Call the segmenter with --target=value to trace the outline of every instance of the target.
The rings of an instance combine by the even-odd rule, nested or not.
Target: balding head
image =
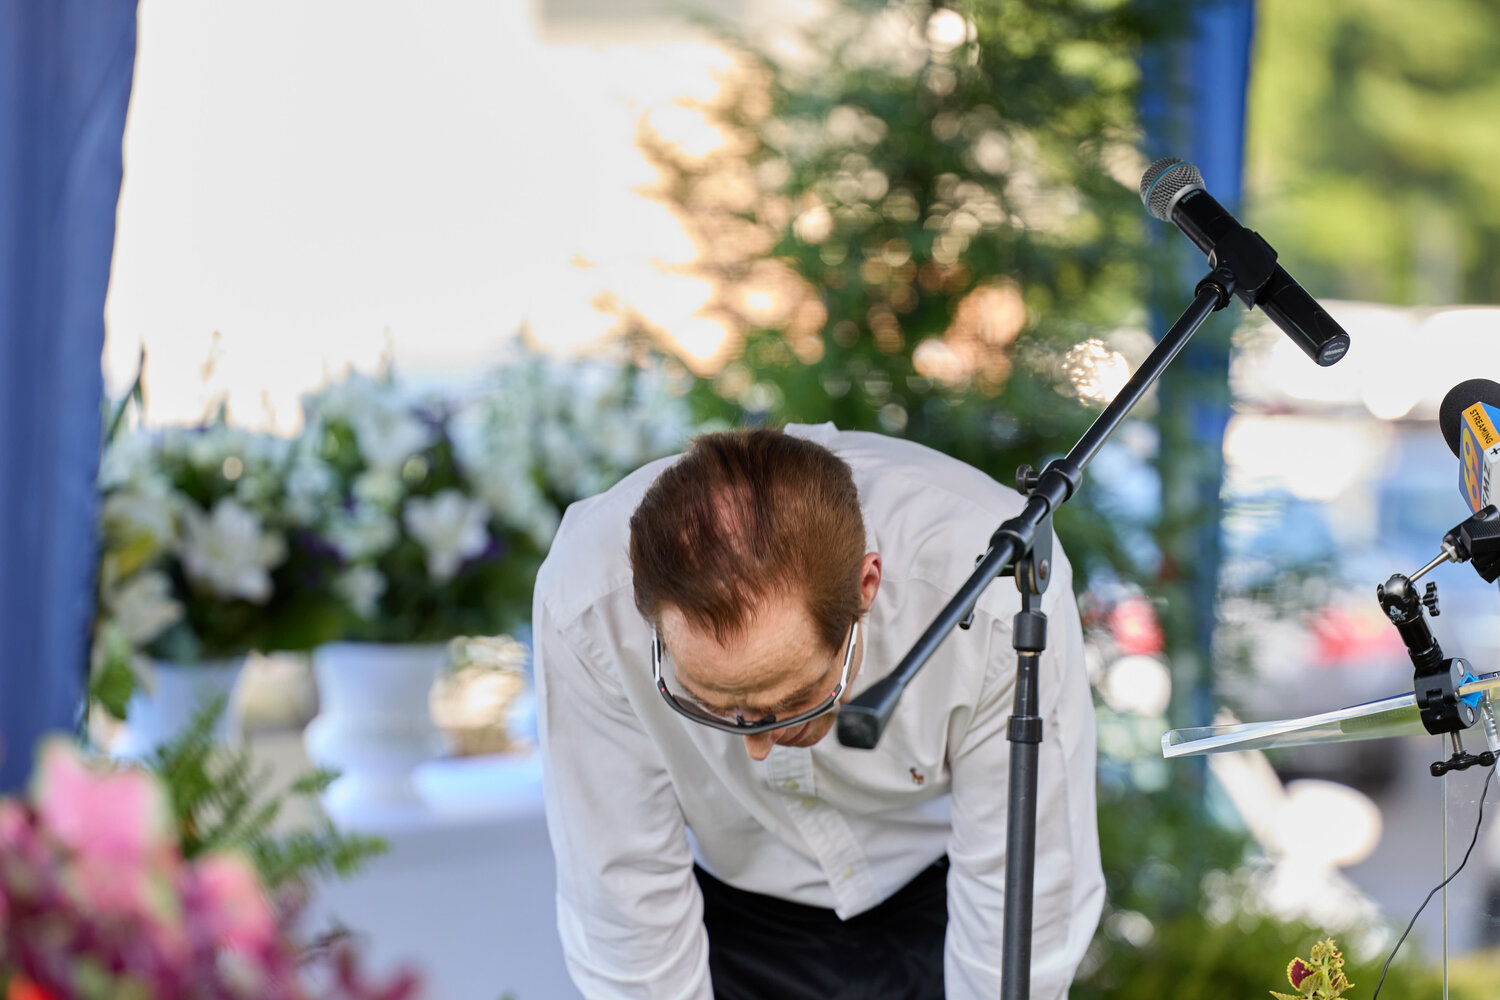
[[[758,607],[777,597],[801,596],[822,640],[830,649],[839,646],[860,608],[859,579],[866,538],[857,493],[848,465],[818,444],[774,430],[757,429],[705,434],[650,487],[631,519],[630,549],[636,606],[647,620],[658,624],[664,606],[674,607],[691,626],[711,632],[722,643],[745,629]]]

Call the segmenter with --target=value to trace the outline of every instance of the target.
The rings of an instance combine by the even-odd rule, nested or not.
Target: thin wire
[[[1458,868],[1430,892],[1419,907],[1387,959],[1380,978],[1371,1000],[1377,1000],[1390,965],[1399,949],[1406,939],[1424,908],[1436,893],[1444,888],[1463,870],[1478,839],[1483,816],[1484,804],[1490,784],[1495,775],[1495,766],[1491,765],[1481,795],[1473,838]]]
[[[1449,913],[1447,888],[1443,888],[1441,899],[1442,935],[1442,1000],[1449,1000],[1448,983],[1449,959]],[[1441,829],[1441,849],[1442,866],[1440,871],[1447,872],[1449,863],[1449,825],[1450,811],[1449,782],[1454,773],[1450,771],[1443,774],[1443,801]],[[1456,751],[1460,745],[1456,733],[1452,735]]]

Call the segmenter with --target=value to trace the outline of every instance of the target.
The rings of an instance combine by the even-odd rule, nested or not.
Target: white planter
[[[312,656],[320,703],[319,713],[309,724],[304,735],[305,747],[313,763],[342,772],[324,795],[324,806],[336,821],[357,825],[363,820],[420,810],[424,805],[412,777],[419,765],[445,755],[450,750],[447,738],[433,721],[429,700],[432,687],[447,662],[446,644],[416,645],[340,642],[317,647]]]
[[[184,732],[197,712],[220,695],[229,701],[214,729],[218,742],[228,744],[238,740],[239,732],[237,707],[232,696],[245,662],[242,656],[191,664],[153,661],[146,677],[128,702],[125,727],[110,746],[111,755],[122,759],[141,760],[150,757],[157,748],[169,742]]]

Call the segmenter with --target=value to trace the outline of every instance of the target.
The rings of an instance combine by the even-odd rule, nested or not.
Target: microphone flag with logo
[[[1477,512],[1496,502],[1500,470],[1500,384],[1487,379],[1470,379],[1452,387],[1440,405],[1439,425],[1447,443],[1460,461],[1460,490],[1471,511]]]

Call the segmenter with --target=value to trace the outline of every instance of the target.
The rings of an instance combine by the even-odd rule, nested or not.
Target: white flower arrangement
[[[138,653],[183,662],[271,650],[302,649],[335,638],[414,642],[503,633],[528,619],[533,578],[567,504],[605,489],[646,461],[680,450],[698,428],[682,388],[660,368],[596,360],[562,361],[527,352],[486,379],[477,393],[417,391],[391,377],[351,373],[304,398],[304,431],[292,440],[229,426],[125,431],[108,442],[99,470],[101,536],[95,659],[120,661]]]
[[[137,655],[183,663],[240,655],[250,650],[289,647],[307,609],[288,607],[296,567],[284,491],[289,442],[220,424],[209,427],[127,431],[108,441],[100,460],[99,551],[93,655],[96,685],[114,693],[100,698],[119,715],[131,687]]]
[[[293,445],[292,466],[327,471],[332,480],[321,497],[305,497],[299,512],[315,513],[306,523],[309,545],[319,553],[330,591],[341,604],[340,638],[386,641],[440,641],[461,634],[494,634],[518,625],[528,617],[530,586],[547,542],[531,531],[535,510],[516,501],[524,491],[500,492],[492,480],[476,478],[457,458],[459,434],[465,433],[462,403],[450,394],[420,393],[392,378],[353,374],[304,398],[305,432]],[[522,480],[530,478],[525,466],[512,472]]]
[[[687,393],[690,375],[673,376],[663,364],[630,364],[596,358],[567,360],[528,351],[496,372],[493,391],[477,400],[482,422],[495,436],[508,435],[507,446],[514,452],[523,452],[535,476],[534,484],[557,514],[570,503],[599,493],[647,462],[680,451],[694,434],[710,428],[695,420]]]

